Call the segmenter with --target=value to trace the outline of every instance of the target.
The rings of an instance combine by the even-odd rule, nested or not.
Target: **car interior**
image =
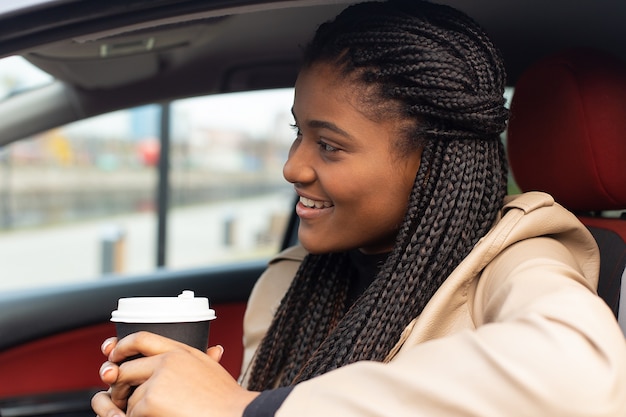
[[[330,19],[350,4],[350,0],[201,0],[145,2],[141,0],[97,2],[61,0],[38,2],[0,14],[0,57],[20,56],[55,79],[41,88],[16,92],[0,101],[0,150],[49,129],[122,109],[200,96],[292,87],[298,72],[300,50],[320,23]],[[526,0],[435,0],[465,11],[485,28],[503,54],[512,93],[510,123],[504,135],[515,190],[548,192],[586,224],[596,239],[602,254],[598,293],[607,303],[626,332],[626,273],[626,50],[623,41],[625,34],[626,2],[599,1],[585,2]],[[226,350],[221,364],[236,378],[241,362],[242,321],[248,295],[270,258],[264,258],[188,268],[168,268],[158,264],[149,273],[127,274],[115,279],[95,279],[0,292],[0,417],[93,415],[89,401],[94,392],[104,389],[97,372],[103,360],[99,344],[116,332],[109,316],[122,296],[170,296],[188,288],[209,299],[219,318],[211,323],[210,344],[222,344]],[[155,190],[158,219],[167,217],[167,161],[155,167],[161,183]],[[297,243],[297,217],[293,211],[280,231],[281,238],[275,252]],[[5,276],[0,260],[0,280],[20,280]],[[50,251],[62,251],[63,242],[58,242]]]
[[[556,200],[578,216],[594,235],[601,252],[600,278],[598,292],[619,319],[621,328],[626,333],[626,308],[622,308],[626,298],[619,298],[626,281],[624,277],[626,263],[626,213],[622,210],[626,205],[626,174],[622,166],[626,153],[626,124],[624,119],[626,84],[626,64],[608,53],[588,48],[576,48],[558,52],[539,61],[528,69],[517,82],[511,105],[511,118],[507,131],[507,147],[511,169],[517,183],[522,190],[542,190],[550,193]]]

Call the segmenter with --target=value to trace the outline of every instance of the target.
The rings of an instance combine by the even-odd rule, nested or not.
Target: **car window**
[[[145,273],[160,267],[178,269],[264,258],[278,251],[288,217],[293,207],[293,187],[282,178],[281,170],[293,137],[290,112],[293,95],[291,88],[247,93],[236,93],[178,100],[164,105],[149,105],[102,115],[47,131],[0,148],[0,291]],[[169,180],[164,199],[160,180],[164,175]],[[166,155],[169,160],[166,172],[158,161]],[[160,142],[166,130],[168,139],[166,149]],[[165,225],[160,224],[159,209],[164,213]]]
[[[508,194],[517,194],[521,192],[521,191],[514,178],[510,170],[509,171],[508,175],[508,179],[507,190]],[[506,101],[505,106],[510,109],[510,106],[514,91],[514,87],[505,87],[504,97]],[[501,139],[506,147],[507,143],[507,130],[501,133]]]
[[[0,60],[0,101],[30,89],[37,88],[53,82],[53,77],[29,63],[23,58],[19,56],[10,56]]]
[[[172,105],[171,172],[171,194],[170,203],[173,208],[170,221],[168,263],[173,266],[194,265],[210,262],[215,263],[270,256],[276,252],[282,242],[285,227],[293,207],[293,187],[282,177],[282,168],[294,137],[291,127],[293,120],[290,111],[293,99],[293,89],[211,96],[177,101]]]

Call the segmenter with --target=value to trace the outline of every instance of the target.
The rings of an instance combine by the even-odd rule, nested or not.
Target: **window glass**
[[[23,91],[39,87],[52,82],[53,78],[49,75],[31,64],[23,58],[19,56],[12,56],[6,58],[0,59],[0,101],[11,96],[18,94]]]
[[[153,207],[156,171],[146,156],[144,145],[148,140],[135,127],[138,119],[145,119],[145,113],[159,113],[158,106],[116,112],[74,123],[15,142],[3,148],[0,158],[0,252],[3,258],[0,264],[0,289],[22,288],[97,278],[103,272],[143,272],[152,268],[154,224]],[[115,261],[118,265],[112,266],[113,258],[105,253],[111,245],[107,242],[122,242],[122,232],[129,233],[128,245]],[[147,121],[156,126],[156,119]]]
[[[289,124],[294,123],[290,113],[293,100],[292,88],[270,91],[232,94],[189,99],[176,102],[172,105],[171,172],[171,213],[169,217],[167,265],[174,267],[219,263],[270,256],[279,249],[288,218],[293,208],[293,187],[282,177],[282,168],[295,135]]]
[[[510,195],[514,194],[518,194],[521,192],[518,185],[516,183],[512,174],[510,170],[509,171],[508,178],[507,191]],[[505,106],[510,109],[511,100],[514,92],[514,87],[506,87],[504,95],[506,101]],[[506,129],[501,135],[501,139],[503,142],[506,149],[507,143],[507,134]]]
[[[279,249],[286,221],[293,207],[293,189],[282,177],[282,168],[293,136],[290,113],[293,91],[289,89],[224,95],[182,100],[171,104],[170,113],[163,113],[160,106],[152,105],[111,113],[74,123],[15,142],[0,149],[0,291],[97,279],[112,279],[119,275],[145,273],[157,269],[157,188],[159,171],[161,114],[170,114],[170,186],[166,234],[166,267],[177,269],[258,258],[266,258]]]

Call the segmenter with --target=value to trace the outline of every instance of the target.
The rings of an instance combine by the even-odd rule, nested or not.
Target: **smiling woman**
[[[104,359],[98,347],[115,332],[109,320],[119,298],[131,296],[173,296],[186,289],[208,298],[218,317],[211,325],[210,344],[225,347],[218,367],[219,347],[207,355],[187,355],[185,349],[150,335],[120,341],[111,358],[115,362],[138,346],[156,356],[121,367],[119,394],[136,369],[149,375],[151,362],[169,363],[134,390],[128,414],[141,415],[143,405],[162,403],[153,410],[143,409],[150,417],[219,413],[222,401],[231,400],[242,406],[260,392],[245,412],[280,416],[321,415],[488,415],[622,417],[626,408],[624,340],[604,302],[595,295],[597,249],[586,230],[558,205],[568,202],[540,193],[503,197],[500,144],[502,84],[512,91],[525,70],[542,57],[573,46],[586,45],[626,59],[626,2],[553,0],[432,0],[461,10],[482,26],[467,38],[462,17],[421,10],[422,1],[406,1],[420,21],[428,20],[434,28],[377,10],[367,24],[348,11],[346,22],[318,38],[325,47],[302,67],[302,51],[321,24],[338,16],[353,0],[108,0],[0,1],[0,58],[15,56],[45,73],[54,82],[0,99],[0,218],[6,227],[0,232],[0,412],[4,416],[94,416],[89,400],[115,379],[116,364],[107,364],[104,382],[97,373]],[[560,100],[540,87],[537,102],[564,142],[548,153],[560,163],[537,167],[536,152],[519,153],[515,170],[555,178],[554,168],[567,180],[581,174],[580,163],[564,163],[563,149],[576,161],[592,159],[590,148],[573,148],[570,132],[582,129],[563,114]],[[398,209],[399,202],[384,199],[403,187],[382,185],[374,173],[399,181],[421,153],[416,172],[402,217],[368,204]],[[301,236],[311,250],[344,246],[343,234],[357,246],[340,252],[309,253],[298,241],[298,223],[302,220]],[[310,86],[327,89],[323,98],[336,112],[323,114],[325,103],[302,104],[306,96],[315,97]],[[610,282],[611,306],[618,315],[622,267]],[[604,146],[606,136],[593,144],[594,154],[624,160],[617,148]],[[284,108],[277,113],[264,94],[277,95],[276,88],[287,88]],[[281,170],[299,129],[300,135],[284,173],[294,184],[283,180]],[[319,231],[333,215],[343,213],[334,230]],[[550,148],[554,134],[544,130],[542,140]],[[409,120],[400,131],[381,127]],[[377,214],[357,225],[365,210]],[[573,187],[572,198],[585,195],[581,187]],[[547,77],[550,88],[565,78]],[[399,221],[384,231],[381,221]],[[604,207],[587,214],[595,221]],[[121,410],[97,413],[124,416]],[[366,237],[369,228],[384,232]],[[612,221],[620,223],[618,206]],[[612,172],[624,173],[618,162]]]
[[[506,77],[501,54],[480,26],[459,10],[425,1],[391,0],[355,4],[320,26],[304,51],[304,59],[295,84],[293,111],[297,135],[282,172],[298,193],[299,243],[275,257],[252,291],[244,320],[244,357],[240,379],[236,381],[218,364],[225,349],[214,345],[204,354],[154,334],[143,333],[105,342],[100,377],[112,389],[94,395],[92,403],[97,415],[199,415],[207,410],[214,415],[243,417],[319,415],[364,416],[397,415],[502,415],[555,416],[620,415],[626,407],[626,353],[622,334],[609,307],[596,295],[599,261],[597,244],[588,230],[549,195],[538,191],[507,197],[507,160],[500,136],[509,118],[504,96]],[[122,362],[138,352],[148,357],[141,360]]]

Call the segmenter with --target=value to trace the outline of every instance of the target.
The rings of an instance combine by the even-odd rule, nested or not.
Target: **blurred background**
[[[277,251],[293,202],[293,188],[282,178],[282,167],[294,135],[290,127],[293,89],[282,89],[192,98],[138,107],[103,115],[61,127],[0,147],[0,291],[152,271],[156,268],[184,268],[266,257]],[[0,100],[7,100],[27,89],[40,87],[52,81],[47,74],[41,72],[19,57],[0,59]],[[159,196],[159,159],[163,153],[161,141],[164,125],[168,135],[168,184],[166,200]],[[166,242],[158,243],[159,235],[157,212],[159,204],[167,204]]]

